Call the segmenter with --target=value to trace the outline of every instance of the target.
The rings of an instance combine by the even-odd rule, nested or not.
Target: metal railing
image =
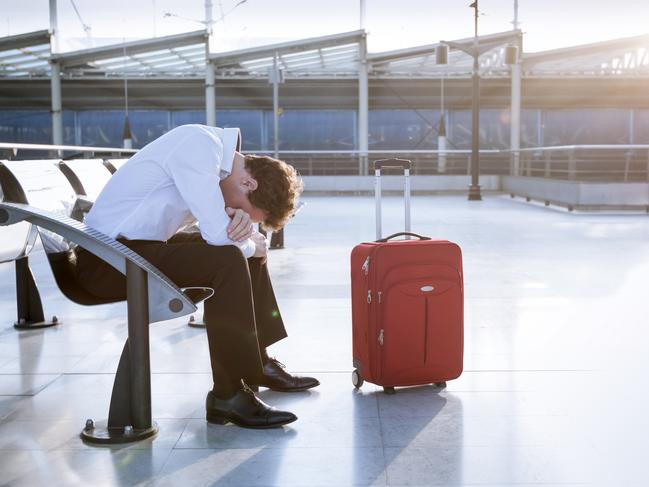
[[[514,175],[566,180],[609,181],[649,181],[649,144],[618,144],[612,145],[578,145],[523,148],[516,151],[492,149],[480,151],[480,173],[486,175]],[[371,150],[367,151],[349,150],[344,151],[328,150],[279,150],[279,157],[295,166],[302,175],[371,175],[370,163],[374,160],[398,156],[410,159],[413,163],[412,175],[469,175],[471,171],[471,150]],[[104,156],[129,156],[136,153],[137,149],[36,144],[0,143],[0,158],[32,158],[41,156],[66,158]],[[243,151],[249,153],[273,155],[273,151]],[[23,157],[25,153],[31,157]]]
[[[340,151],[330,150],[279,150],[279,157],[293,165],[303,175],[369,175],[373,174],[370,163],[375,160],[398,156],[413,161],[412,175],[431,175],[435,174],[458,175],[466,175],[471,173],[471,150],[371,150],[362,152],[357,150]],[[507,158],[498,150],[481,150],[481,174],[508,174]],[[273,151],[255,151],[256,154],[273,156]]]
[[[509,150],[480,150],[480,173],[486,175],[515,175],[570,180],[645,181],[649,181],[649,145],[641,144],[619,145],[581,145],[526,148],[515,151]],[[471,150],[371,150],[366,152],[354,151],[279,151],[279,157],[291,163],[304,175],[371,175],[367,161],[396,156],[404,157],[413,161],[413,174],[444,175],[468,175],[471,171]],[[273,154],[268,150],[258,154]]]
[[[93,157],[96,155],[107,155],[112,156],[131,155],[137,152],[137,149],[102,147],[63,145],[9,143],[0,142],[0,158],[16,159],[20,153],[22,159],[25,151],[31,160],[36,157],[48,157],[73,158],[80,155],[84,157]]]
[[[625,144],[623,145],[583,145],[557,146],[521,149],[515,152],[510,151],[512,162],[512,175],[516,175],[547,178],[551,179],[601,181],[649,181],[649,144]],[[519,160],[515,161],[518,153]]]

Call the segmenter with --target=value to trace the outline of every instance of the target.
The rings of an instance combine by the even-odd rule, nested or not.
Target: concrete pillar
[[[206,121],[206,125],[211,126],[216,126],[215,99],[215,77],[214,64],[208,60],[206,61],[205,72],[205,99]],[[207,54],[209,57],[209,48],[206,48]]]
[[[51,62],[51,101],[52,123],[52,143],[55,145],[63,145],[62,105],[61,86],[60,71],[60,64],[57,62]]]
[[[275,52],[273,62],[272,82],[273,86],[273,144],[274,156],[277,160],[279,156],[279,101],[278,103],[279,91],[278,93],[280,75],[278,65],[278,54]]]
[[[447,157],[445,152],[447,148],[446,131],[446,119],[445,114],[442,108],[442,113],[440,117],[440,124],[438,134],[438,173],[442,174],[446,172]]]
[[[50,62],[51,68],[51,101],[52,123],[52,143],[55,145],[63,145],[62,105],[61,84],[60,73],[61,75],[61,67],[59,63],[55,62]],[[57,0],[49,0],[50,39],[50,50],[51,54],[55,54],[59,52],[58,30]]]
[[[359,103],[358,112],[358,150],[360,151],[359,162],[359,175],[365,175],[368,171],[368,135],[369,131],[368,116],[368,72],[366,35],[364,34],[359,45],[359,51],[360,59],[359,63],[358,82],[359,93],[358,98]]]
[[[211,126],[216,126],[215,99],[215,71],[213,63],[210,60],[210,46],[213,30],[213,5],[211,0],[205,0],[204,4],[205,8],[205,25],[206,29],[205,48],[206,63],[205,68],[205,99],[206,121],[206,125]]]
[[[511,174],[515,176],[520,175],[520,152],[518,152],[520,148],[520,128],[521,106],[521,65],[517,63],[511,65],[511,113],[510,136],[510,148],[512,152],[512,167]]]

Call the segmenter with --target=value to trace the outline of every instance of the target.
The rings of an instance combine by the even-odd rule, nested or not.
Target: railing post
[[[551,178],[551,151],[546,151],[544,156],[545,164],[544,176],[547,178]]]
[[[646,175],[646,180],[649,181],[649,151],[647,151],[647,158]]]
[[[624,178],[624,182],[627,182],[628,180],[629,169],[631,160],[631,151],[627,150],[625,156],[625,161]]]
[[[519,150],[512,150],[510,153],[510,174],[513,176],[519,176],[521,173],[521,154]]]
[[[574,180],[576,176],[576,165],[577,163],[576,159],[575,148],[571,149],[570,150],[568,164],[568,176],[569,180]]]

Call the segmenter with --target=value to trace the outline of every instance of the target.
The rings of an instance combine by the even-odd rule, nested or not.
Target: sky
[[[212,0],[215,23],[212,51],[220,52],[266,44],[352,31],[360,28],[360,0]],[[204,28],[205,0],[58,0],[61,52],[127,40],[175,34]],[[534,52],[649,33],[649,0],[518,0],[520,28],[524,31],[524,52]],[[366,0],[365,28],[368,32],[368,51],[378,52],[473,36],[473,9],[469,8],[470,0]],[[49,0],[0,0],[0,37],[49,28]],[[479,34],[486,34],[511,30],[514,13],[514,0],[479,0],[481,15],[479,19]],[[83,24],[90,28],[84,31]]]

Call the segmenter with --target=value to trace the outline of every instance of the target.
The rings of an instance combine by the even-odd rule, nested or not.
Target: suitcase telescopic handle
[[[381,203],[381,181],[380,177],[382,168],[402,168],[404,172],[404,194],[405,216],[405,234],[408,240],[411,227],[410,204],[411,195],[410,182],[410,177],[411,161],[403,159],[391,158],[393,159],[382,159],[374,162],[375,176],[375,189],[376,211],[376,240],[380,241],[382,232]]]
[[[399,232],[378,240],[375,242],[386,242],[391,239],[401,236],[412,236],[417,238],[420,240],[431,240],[431,238],[429,237],[421,236],[421,235],[409,232]]]
[[[404,159],[393,158],[391,159],[386,159],[376,160],[374,163],[374,167],[375,171],[380,170],[385,167],[388,168],[401,168],[405,171],[406,169],[411,170],[411,161]]]

